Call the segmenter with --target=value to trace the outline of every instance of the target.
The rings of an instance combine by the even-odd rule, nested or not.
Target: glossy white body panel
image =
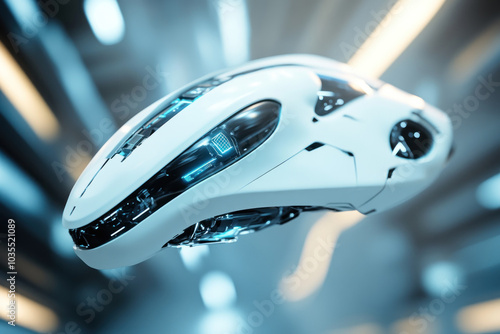
[[[219,86],[197,100],[170,120],[139,146],[124,160],[119,156],[111,156],[118,146],[138,128],[196,82],[175,92],[142,111],[121,128],[102,148],[83,173],[70,194],[63,216],[65,228],[81,227],[102,216],[210,130],[240,110],[258,101],[271,99],[281,103],[281,116],[277,129],[264,143],[247,156],[220,172],[189,189],[168,203],[128,232],[97,248],[85,250],[75,248],[76,254],[91,267],[103,269],[131,265],[145,260],[159,251],[166,242],[189,226],[207,218],[243,209],[279,206],[320,206],[345,209],[356,209],[363,213],[384,210],[412,197],[430,184],[438,175],[445,163],[452,144],[452,129],[450,121],[444,113],[426,104],[420,99],[377,81],[367,81],[373,89],[367,86],[368,95],[358,98],[326,116],[316,116],[314,109],[321,84],[318,73],[358,80],[354,73],[347,66],[328,59],[314,56],[284,56],[259,60],[231,71],[227,75],[269,66],[286,65],[264,69],[238,76]],[[428,154],[416,161],[394,156],[389,143],[390,131],[396,123],[407,118],[416,119],[432,128],[435,142]],[[315,141],[326,145],[311,151],[304,150]],[[364,78],[359,77],[359,84],[366,85]],[[201,82],[216,75],[211,75],[198,80]],[[391,177],[387,177],[390,169],[395,169]]]

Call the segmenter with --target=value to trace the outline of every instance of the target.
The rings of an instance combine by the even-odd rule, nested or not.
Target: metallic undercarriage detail
[[[269,227],[275,225],[282,225],[298,217],[301,212],[326,209],[321,207],[270,207],[268,208],[262,208],[238,211],[210,218],[190,226],[181,233],[166,243],[163,247],[171,247],[194,246],[206,244],[224,243],[228,243],[237,241],[238,236],[255,232]]]

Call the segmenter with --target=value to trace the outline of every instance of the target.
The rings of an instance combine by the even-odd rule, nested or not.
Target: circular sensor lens
[[[430,150],[433,143],[433,139],[431,133],[422,125],[410,120],[403,120],[398,123],[392,128],[390,136],[390,143],[393,155],[408,159],[417,159],[427,154]]]

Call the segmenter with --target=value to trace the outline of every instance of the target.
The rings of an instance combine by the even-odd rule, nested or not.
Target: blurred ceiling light
[[[217,11],[222,44],[226,65],[233,66],[241,64],[249,60],[250,27],[246,4],[245,0],[217,0]]]
[[[198,332],[202,334],[210,334],[233,333],[244,333],[247,332],[243,330],[244,326],[240,328],[243,329],[238,331],[238,326],[240,326],[243,321],[239,313],[233,310],[224,310],[220,311],[209,312],[206,316],[203,317],[200,325],[200,329]]]
[[[45,333],[55,331],[59,325],[59,321],[57,316],[51,309],[23,296],[16,292],[15,295],[16,307],[17,305],[16,314],[16,325],[33,330],[40,333]],[[9,299],[8,297],[9,291],[6,287],[0,286],[0,303],[3,307],[0,313],[0,317],[6,321],[11,321],[8,317],[7,307],[9,304]]]
[[[463,272],[459,266],[453,263],[449,262],[437,262],[429,265],[423,270],[422,279],[422,285],[425,291],[431,296],[437,297],[442,296],[442,294],[450,289],[451,284],[457,280],[462,282],[463,278]]]
[[[0,88],[10,102],[17,110],[27,123],[40,138],[44,140],[52,140],[58,135],[59,129],[59,124],[56,118],[35,87],[9,52],[4,45],[0,42]]]
[[[208,273],[202,277],[200,284],[200,291],[203,302],[206,307],[212,310],[218,310],[230,307],[236,300],[236,291],[232,280],[226,273],[214,271]]]
[[[367,323],[369,324],[362,324],[348,328],[336,330],[332,331],[331,334],[380,334],[384,333],[384,330],[377,324]]]
[[[203,258],[209,256],[209,249],[207,245],[203,245],[195,247],[181,247],[180,252],[181,259],[186,268],[191,271],[195,271],[200,268],[203,262]]]
[[[125,23],[119,6],[116,0],[84,0],[84,11],[93,32],[97,39],[104,45],[110,45],[118,43],[123,39],[125,32]]]
[[[328,211],[311,229],[307,235],[299,262],[295,271],[281,281],[280,288],[287,300],[292,301],[298,301],[303,299],[310,295],[321,287],[325,279],[329,269],[336,242],[341,233],[346,229],[361,221],[364,215],[356,211],[333,213]]]
[[[34,24],[29,20],[34,20],[39,13],[40,12],[35,1],[31,0],[20,1],[18,0],[6,0],[5,2],[9,8],[19,25],[23,27],[27,25],[30,26]]]
[[[500,208],[500,174],[497,174],[480,184],[476,192],[476,199],[480,205],[487,209],[494,210]]]
[[[393,7],[351,58],[348,63],[361,73],[374,77],[380,77],[405,50],[427,25],[436,14],[445,2],[445,0],[399,0]]]
[[[482,69],[490,64],[496,67],[500,53],[500,20],[498,20],[489,26],[476,38],[461,51],[451,62],[449,68],[449,72],[452,78],[452,82],[461,82],[470,78],[474,77],[476,73],[480,73]]]
[[[456,318],[458,327],[465,333],[491,333],[500,331],[500,299],[494,300],[469,306],[464,308],[459,311]]]

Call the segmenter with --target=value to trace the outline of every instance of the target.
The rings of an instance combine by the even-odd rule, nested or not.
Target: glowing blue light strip
[[[172,103],[176,103],[173,105],[165,111],[158,115],[148,126],[149,127],[156,123],[158,121],[162,118],[166,118],[170,113],[174,112],[176,113],[181,111],[193,102],[189,101],[178,101],[178,99]]]
[[[189,101],[186,101],[182,100],[171,107],[166,111],[160,115],[161,116],[166,117],[166,115],[172,112],[178,112],[182,110],[190,104],[193,102]]]
[[[181,177],[183,179],[188,182],[192,180],[193,180],[194,177],[190,176],[193,174],[198,173],[198,174],[202,172],[204,167],[205,167],[217,159],[213,158],[212,159],[202,165],[189,173]]]
[[[218,239],[233,238],[237,235],[240,230],[243,230],[240,228],[236,228],[236,227],[232,229],[224,232],[222,233],[217,234],[217,237]]]

